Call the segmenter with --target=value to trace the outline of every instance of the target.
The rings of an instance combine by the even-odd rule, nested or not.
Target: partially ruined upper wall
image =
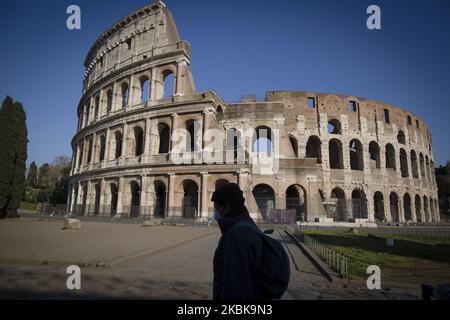
[[[86,68],[84,84],[84,92],[96,82],[115,71],[140,60],[147,59],[160,54],[177,50],[179,46],[180,38],[174,21],[170,12],[162,2],[158,1],[151,4],[147,5],[123,18],[109,28],[97,39],[87,55],[84,64]],[[184,46],[189,57],[189,46],[186,42]]]

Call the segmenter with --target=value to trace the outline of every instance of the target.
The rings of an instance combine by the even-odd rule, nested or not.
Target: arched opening
[[[434,199],[430,198],[430,209],[431,215],[430,220],[431,222],[435,222],[435,206]]]
[[[115,183],[111,183],[110,186],[110,193],[111,197],[110,208],[110,212],[111,216],[113,216],[117,213],[118,195],[118,189]]]
[[[131,196],[130,209],[131,207],[130,213],[130,217],[137,217],[139,216],[140,196],[141,192],[139,184],[135,181],[130,182],[130,192]]]
[[[332,204],[328,207],[327,217],[333,219],[333,221],[342,221],[347,222],[348,220],[347,208],[346,203],[345,193],[341,188],[336,188],[332,190],[330,199]]]
[[[273,152],[272,137],[272,133],[270,128],[265,126],[260,126],[255,129],[255,132],[253,140],[253,152],[260,153],[269,153]]]
[[[160,123],[158,124],[159,144],[158,153],[161,154],[165,154],[169,153],[170,143],[170,129],[168,125],[164,123]]]
[[[370,167],[373,168],[377,169],[381,168],[380,159],[380,149],[378,144],[374,141],[373,141],[369,143],[369,151]]]
[[[291,210],[295,210],[295,216],[297,221],[307,221],[306,202],[306,192],[301,186],[297,185],[292,185],[287,188],[286,193],[286,209]]]
[[[101,135],[100,138],[100,148],[99,157],[99,161],[103,161],[105,158],[106,139],[107,138],[103,135]]]
[[[166,207],[166,188],[165,184],[160,181],[155,181],[154,183],[155,195],[155,201],[154,216],[159,218],[163,218],[165,217]]]
[[[408,164],[406,151],[402,148],[401,150],[400,148],[400,160],[401,176],[403,177],[407,177],[409,176],[408,169]]]
[[[423,203],[425,218],[425,222],[430,222],[431,220],[430,221],[429,207],[428,198],[425,196],[423,196]]]
[[[379,192],[375,192],[374,197],[374,210],[375,220],[379,222],[381,222],[385,221],[384,202],[384,198],[382,193],[378,191]]]
[[[258,210],[264,220],[273,218],[273,212],[275,208],[275,195],[274,190],[269,186],[264,184],[260,184],[255,186],[252,192],[258,208]]]
[[[367,200],[364,191],[358,189],[354,189],[352,193],[352,212],[353,218],[358,219],[366,219],[368,218],[367,209]]]
[[[430,175],[429,168],[430,170],[430,165],[428,157],[429,156],[425,156],[425,169],[426,181],[429,182],[430,182]]]
[[[329,156],[330,168],[333,169],[343,169],[343,157],[342,144],[340,140],[336,139],[331,139],[329,142]]]
[[[140,89],[141,87],[140,94],[140,102],[142,103],[147,102],[150,98],[150,82],[148,77],[142,77],[140,80]]]
[[[134,149],[134,156],[140,156],[143,154],[144,144],[144,135],[143,131],[141,127],[138,126],[133,129],[134,135],[135,148]]]
[[[186,140],[186,151],[188,152],[192,152],[199,151],[200,149],[200,137],[201,133],[200,127],[201,129],[199,122],[195,120],[190,120],[186,121],[186,129],[187,133]]]
[[[327,129],[329,134],[342,134],[342,129],[340,121],[336,119],[332,119],[328,121]]]
[[[405,221],[412,221],[412,215],[411,202],[411,198],[409,194],[407,193],[406,192],[403,198],[404,211]]]
[[[394,146],[393,148],[392,144],[386,144],[385,149],[386,168],[389,169],[396,170],[396,166],[395,151]]]
[[[217,114],[220,115],[223,113],[223,109],[222,106],[218,106],[216,110]]]
[[[315,158],[317,159],[317,163],[321,164],[322,163],[321,144],[321,140],[316,136],[310,136],[307,142],[306,147],[306,158]]]
[[[107,113],[110,113],[112,110],[113,96],[113,92],[111,89],[107,91]]]
[[[416,218],[417,222],[422,222],[421,207],[421,199],[419,195],[416,195],[415,198],[415,206]]]
[[[101,185],[97,184],[95,186],[95,193],[94,210],[94,215],[98,215],[100,212],[100,197],[101,193],[100,186]]]
[[[399,212],[398,201],[398,197],[396,193],[392,192],[390,195],[390,209],[391,217],[393,222],[399,222]]]
[[[117,159],[121,157],[122,155],[122,143],[123,143],[122,139],[122,135],[120,131],[116,131],[115,134],[115,159]]]
[[[100,102],[100,97],[98,94],[95,98],[95,103],[94,116],[96,120],[99,114]]]
[[[352,170],[360,170],[360,171],[364,170],[363,157],[363,149],[362,145],[360,141],[356,139],[354,139],[350,141],[350,148],[349,152],[350,160],[350,165]]]
[[[398,133],[397,138],[397,142],[404,145],[406,144],[406,141],[404,132],[401,129]]]
[[[243,150],[240,131],[234,128],[232,128],[227,130],[227,150],[233,150],[233,158],[234,160],[238,159],[238,152],[243,152]]]
[[[175,83],[175,79],[174,74],[172,70],[166,69],[168,70],[163,71],[163,80],[164,84],[163,91],[164,92],[163,97],[172,97],[174,94]]]
[[[188,219],[196,219],[198,212],[198,190],[199,192],[198,185],[192,180],[185,180],[183,183],[183,189],[184,193],[182,201],[183,218]]]
[[[122,101],[122,108],[124,108],[128,105],[129,99],[129,88],[128,83],[122,83],[121,87]]]
[[[289,138],[292,149],[295,157],[298,158],[298,142],[296,138],[294,136],[290,135],[289,134]]]
[[[411,160],[412,174],[415,179],[419,178],[418,167],[417,156],[415,151],[413,150],[411,150],[410,154]]]
[[[421,152],[419,156],[420,164],[420,169],[422,180],[426,179],[425,178],[425,164],[424,157],[422,153]]]

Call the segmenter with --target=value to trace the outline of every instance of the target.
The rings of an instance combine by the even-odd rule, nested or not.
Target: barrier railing
[[[343,278],[348,278],[348,257],[345,256],[335,251],[324,245],[318,241],[307,235],[304,235],[304,241],[305,245],[311,249],[324,261],[335,271]]]

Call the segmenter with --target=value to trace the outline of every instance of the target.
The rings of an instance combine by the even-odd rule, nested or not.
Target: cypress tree
[[[33,188],[37,186],[38,174],[38,169],[36,163],[33,161],[30,165],[30,167],[27,179],[27,183],[29,187]]]
[[[12,98],[7,96],[3,102],[0,111],[0,218],[14,217],[17,216],[17,210],[24,196],[25,190],[25,176],[27,153],[27,145],[28,141],[27,137],[26,116],[22,104],[18,102],[14,102]]]

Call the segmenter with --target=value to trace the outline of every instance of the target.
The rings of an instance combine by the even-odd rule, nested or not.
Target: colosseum
[[[360,97],[299,91],[268,91],[263,102],[252,96],[245,96],[237,103],[227,103],[214,91],[197,92],[190,66],[190,44],[180,39],[173,17],[163,2],[157,1],[131,13],[103,32],[90,49],[84,63],[86,68],[82,94],[77,110],[78,128],[72,141],[73,157],[69,189],[68,210],[73,215],[91,215],[118,218],[169,219],[204,222],[210,219],[213,209],[210,200],[213,191],[226,181],[238,183],[244,193],[251,217],[260,222],[291,223],[297,221],[320,223],[420,223],[440,221],[430,132],[426,124],[416,116],[405,110],[385,103]]]

